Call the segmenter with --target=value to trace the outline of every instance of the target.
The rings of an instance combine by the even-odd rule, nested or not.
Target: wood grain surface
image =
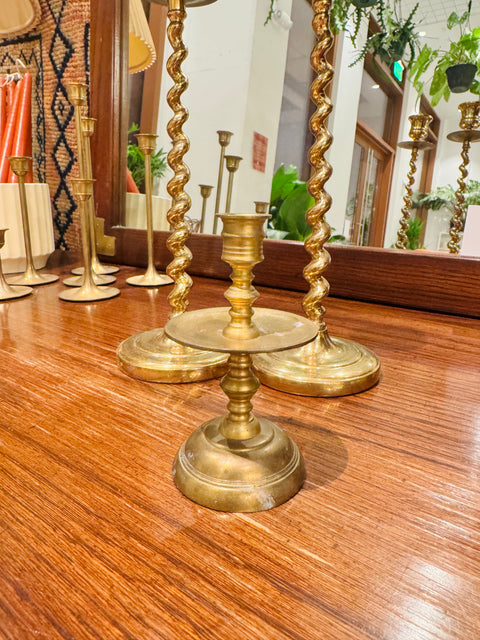
[[[327,317],[331,334],[356,339],[381,355],[384,377],[378,386],[358,396],[324,400],[291,396],[262,387],[254,400],[256,412],[274,419],[299,443],[309,472],[305,488],[291,501],[269,512],[244,516],[215,513],[189,502],[174,487],[170,473],[175,452],[195,427],[226,409],[218,381],[189,385],[154,385],[130,379],[117,370],[115,355],[117,345],[131,334],[163,325],[168,317],[167,287],[151,291],[124,285],[124,277],[136,270],[124,267],[120,275],[121,297],[87,306],[59,301],[60,283],[37,289],[31,297],[0,305],[2,381],[0,388],[0,639],[15,640],[478,640],[480,634],[479,420],[480,320],[330,298]],[[190,297],[192,309],[224,304],[224,282],[197,278]],[[300,312],[301,293],[262,288],[258,305]]]

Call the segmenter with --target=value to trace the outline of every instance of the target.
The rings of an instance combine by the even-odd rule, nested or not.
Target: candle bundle
[[[31,118],[32,78],[30,73],[26,72],[22,78],[15,82],[11,77],[0,79],[0,183],[11,182],[17,182],[17,177],[11,170],[8,160],[9,156],[32,156],[32,131]],[[27,182],[33,182],[32,168],[24,179]]]

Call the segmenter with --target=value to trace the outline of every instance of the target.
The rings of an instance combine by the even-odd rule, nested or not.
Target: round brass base
[[[367,390],[379,381],[381,368],[379,358],[371,351],[358,343],[338,338],[331,338],[325,330],[320,332],[314,341],[302,347],[282,352],[257,355],[253,357],[255,371],[262,383],[278,390],[299,395],[315,397],[331,397],[349,395]]]
[[[227,355],[184,347],[170,340],[164,333],[163,329],[154,329],[130,337],[121,343],[117,351],[120,369],[129,376],[145,381],[163,383],[182,383],[202,381],[219,377],[225,375],[227,368]]]
[[[11,285],[30,286],[39,286],[49,284],[55,282],[59,279],[59,276],[54,274],[41,273],[35,272],[25,272],[25,273],[6,277],[7,283]]]
[[[148,274],[146,273],[142,275],[133,276],[126,279],[127,284],[134,286],[145,287],[157,287],[172,284],[173,280],[169,276],[155,272],[154,274]]]
[[[31,294],[34,290],[30,287],[24,286],[2,286],[0,281],[0,301],[4,301],[14,299],[21,298]]]
[[[73,288],[63,291],[59,294],[59,298],[65,301],[84,303],[105,300],[118,296],[120,294],[120,290],[114,287],[107,287],[109,286],[100,288],[96,287],[87,288],[83,287],[79,288]]]
[[[224,418],[219,417],[206,422],[192,434],[182,446],[175,460],[173,468],[173,476],[176,486],[186,497],[203,506],[220,511],[231,512],[254,512],[270,509],[283,503],[295,495],[303,485],[305,478],[305,469],[302,457],[295,443],[277,426],[265,418],[258,418],[260,425],[260,433],[253,438],[237,441],[223,437],[219,430]]]
[[[119,272],[120,268],[112,265],[108,265],[100,263],[94,263],[94,270],[95,274],[100,275],[110,275]],[[83,275],[84,271],[84,267],[79,267],[72,270],[71,273],[74,275]]]
[[[115,277],[111,275],[104,275],[94,274],[93,278],[95,285],[100,286],[104,286],[112,284],[116,281]],[[76,275],[70,277],[63,280],[63,284],[70,287],[81,287],[83,284],[83,275]]]

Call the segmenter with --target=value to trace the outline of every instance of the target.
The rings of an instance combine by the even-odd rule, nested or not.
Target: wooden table
[[[378,386],[358,396],[324,400],[287,395],[262,387],[255,399],[256,412],[274,418],[299,444],[306,460],[308,480],[300,495],[273,511],[249,515],[220,514],[197,506],[178,493],[169,474],[176,450],[197,425],[225,410],[225,400],[217,381],[188,385],[154,385],[130,379],[118,370],[114,353],[119,343],[133,333],[164,325],[168,316],[167,288],[151,291],[124,286],[124,277],[136,271],[127,267],[120,276],[121,297],[89,306],[60,302],[61,283],[39,288],[29,298],[0,305],[2,381],[0,387],[0,639],[11,640],[308,640],[478,640],[480,636],[480,526],[479,522],[480,412],[480,321],[330,298],[327,319],[332,334],[356,339],[381,355],[384,377]],[[197,279],[190,296],[191,308],[224,305],[225,282]],[[258,304],[301,312],[301,294],[264,288]]]

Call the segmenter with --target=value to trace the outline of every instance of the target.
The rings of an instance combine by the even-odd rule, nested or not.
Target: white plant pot
[[[126,193],[126,208],[125,225],[127,228],[146,229],[146,194]],[[166,215],[170,207],[171,203],[170,199],[164,198],[157,196],[152,196],[152,209],[153,229],[160,231],[169,231],[170,227],[167,221]]]
[[[18,184],[0,184],[0,227],[8,229],[5,235],[5,245],[1,252],[3,273],[15,273],[24,271],[26,267],[25,249]],[[37,269],[43,268],[46,264],[48,258],[54,250],[53,222],[52,215],[49,189],[47,184],[35,183],[25,185],[28,208],[32,250],[34,264]]]

